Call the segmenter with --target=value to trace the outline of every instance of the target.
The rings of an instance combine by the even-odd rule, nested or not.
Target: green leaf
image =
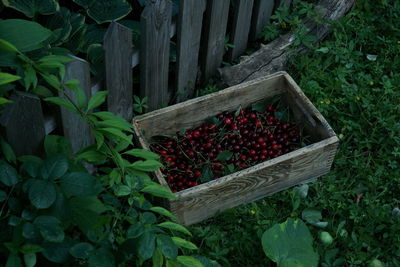
[[[56,198],[56,190],[53,184],[47,181],[40,180],[36,179],[32,179],[28,190],[29,199],[34,206],[39,209],[44,209],[48,208],[55,202]]]
[[[90,98],[88,105],[87,110],[91,110],[99,106],[103,103],[104,103],[107,95],[108,95],[108,91],[100,91],[96,93]]]
[[[278,266],[302,266],[307,267],[318,266],[318,254],[313,249],[312,244],[313,242],[311,234],[303,221],[290,218],[282,224],[276,224],[265,232],[262,236],[262,244],[264,252],[270,259],[278,264]]]
[[[55,13],[59,8],[58,2],[54,0],[3,0],[4,5],[19,11],[25,14],[27,17],[32,18],[37,14],[48,15]]]
[[[165,198],[171,199],[175,199],[177,198],[170,190],[170,189],[158,184],[154,184],[146,186],[144,188],[139,191],[143,192],[148,193],[155,196]]]
[[[311,224],[317,227],[324,228],[328,225],[328,222],[324,222],[320,221],[322,218],[321,211],[312,208],[308,208],[308,209],[303,210],[302,215],[302,219]]]
[[[233,154],[234,153],[228,150],[223,150],[225,151],[220,152],[217,157],[216,159],[222,161],[226,161],[230,159],[232,156]]]
[[[0,191],[0,202],[2,202],[6,200],[7,198],[7,193],[5,191],[1,190]]]
[[[32,91],[33,93],[43,98],[51,97],[53,96],[53,92],[47,88],[41,85],[39,85],[32,89]]]
[[[8,73],[0,72],[0,85],[1,85],[13,82],[18,80],[22,78],[19,76],[13,75]]]
[[[252,110],[255,111],[260,112],[264,112],[266,109],[266,104],[262,102],[258,102],[260,103],[256,103],[252,105]]]
[[[69,238],[67,237],[66,237],[63,242],[58,243],[46,242],[42,245],[45,249],[42,253],[48,260],[57,263],[62,263],[66,262],[69,258],[70,256],[69,251],[72,246],[75,242]]]
[[[196,250],[199,248],[196,245],[191,242],[186,240],[179,237],[172,237],[172,241],[178,246],[184,248],[192,250]]]
[[[72,111],[78,114],[79,114],[79,112],[75,106],[72,103],[65,99],[60,97],[48,97],[44,99],[45,101],[53,103],[59,106]]]
[[[36,264],[36,254],[34,253],[27,253],[29,254],[24,254],[24,260],[26,267],[34,267]]]
[[[13,186],[18,183],[19,177],[18,173],[17,172],[12,166],[1,160],[0,161],[0,182],[7,186]]]
[[[154,212],[170,218],[174,220],[177,220],[177,217],[171,213],[171,212],[164,208],[160,207],[151,207],[150,210]]]
[[[16,157],[10,145],[0,136],[0,144],[2,152],[5,157],[7,161],[15,164],[16,162]]]
[[[54,243],[62,242],[64,239],[65,234],[61,226],[61,222],[56,218],[51,216],[38,216],[34,221],[34,225],[35,225],[39,228],[40,232],[44,239],[50,242],[56,242]]]
[[[20,52],[27,52],[35,50],[42,47],[43,45],[42,43],[51,37],[52,32],[39,24],[35,22],[26,20],[18,19],[8,19],[6,20],[0,20],[0,38],[10,43],[16,47]]]
[[[93,252],[89,258],[88,263],[89,263],[89,267],[108,267],[115,266],[115,260],[114,256],[109,249],[105,247],[100,247],[102,248],[97,249]]]
[[[131,155],[137,157],[138,157],[149,160],[154,159],[159,159],[159,155],[156,154],[150,151],[143,149],[132,149],[125,152],[123,153],[126,154]]]
[[[42,166],[41,170],[41,174],[42,178],[54,180],[59,178],[65,174],[68,170],[69,166],[67,158],[64,155],[60,154],[55,154],[45,159]]]
[[[25,68],[24,73],[24,79],[25,89],[28,91],[32,85],[33,89],[34,88],[37,86],[38,79],[37,78],[35,69],[31,66],[29,65]]]
[[[145,231],[146,230],[142,222],[136,222],[128,228],[127,233],[127,239],[136,238],[142,235]]]
[[[96,123],[96,126],[101,127],[108,127],[115,128],[126,131],[131,132],[133,132],[131,125],[127,124],[124,120],[124,122],[113,120],[105,120]]]
[[[163,222],[157,225],[160,227],[161,227],[172,230],[181,232],[182,233],[186,234],[190,236],[191,236],[191,233],[183,226],[179,224],[172,222]]]
[[[83,172],[72,172],[65,175],[61,178],[60,183],[62,189],[68,194],[76,196],[94,196],[101,192],[103,189],[99,181],[99,180],[87,173]]]
[[[7,260],[5,267],[23,267],[21,260],[18,255],[17,253],[10,253],[10,254]]]
[[[214,176],[212,171],[210,167],[206,166],[204,166],[202,170],[202,176],[200,177],[200,181],[202,182],[206,182],[210,181],[214,179]]]
[[[159,234],[161,235],[157,235],[157,239],[156,240],[157,246],[166,258],[173,260],[175,260],[178,254],[178,248],[172,240],[171,237],[163,234]]]
[[[45,136],[44,145],[45,151],[48,157],[49,156],[56,154],[71,154],[71,145],[67,138],[63,136],[53,135],[47,135]]]
[[[190,256],[178,256],[177,259],[177,261],[185,266],[190,267],[204,267],[204,265],[199,261],[195,258]]]
[[[52,74],[48,74],[46,73],[40,72],[40,74],[47,83],[55,89],[59,91],[61,91],[61,84],[60,80],[56,76]],[[54,99],[57,97],[49,97],[49,99]],[[46,98],[45,100],[47,101]]]
[[[150,259],[153,255],[155,248],[155,242],[156,236],[152,233],[148,231],[145,231],[143,235],[142,234],[138,242],[138,253],[140,257],[144,260]]]
[[[154,267],[162,267],[163,265],[164,258],[159,248],[157,248],[154,253],[152,258],[153,266]]]
[[[22,234],[24,238],[29,239],[35,239],[39,237],[39,233],[36,227],[31,223],[26,223],[23,225],[23,229]]]
[[[82,242],[80,243],[79,243],[70,248],[69,253],[75,258],[81,259],[85,259],[89,257],[92,252],[93,250],[94,252],[94,248],[90,243]]]
[[[8,103],[12,103],[12,101],[7,99],[3,97],[0,97],[0,105],[3,105]]]
[[[107,158],[107,156],[100,152],[96,150],[90,149],[91,150],[84,151],[76,155],[76,158],[79,160],[83,159],[91,163],[103,163]]]
[[[204,266],[205,267],[220,267],[222,266],[215,261],[203,256],[195,256],[196,259],[201,262]]]
[[[118,186],[115,192],[115,195],[118,196],[126,196],[131,194],[132,190],[128,186],[124,185],[119,185],[121,186]]]
[[[132,135],[125,135],[121,130],[113,128],[100,128],[97,130],[104,133],[108,133],[116,137],[126,141],[130,144],[132,144]]]
[[[26,244],[22,246],[19,250],[21,253],[26,254],[31,253],[35,253],[42,252],[44,250],[43,247],[37,245],[31,244]]]
[[[107,22],[116,21],[120,20],[131,12],[132,8],[130,4],[124,0],[98,0],[96,1],[91,1],[89,5],[88,4],[87,14],[99,24]],[[87,1],[79,0],[79,2],[89,2]]]
[[[0,40],[0,50],[5,52],[12,53],[17,53],[19,52],[17,48],[13,45],[5,40],[1,39]]]
[[[155,171],[161,167],[163,166],[160,162],[153,160],[147,160],[143,161],[137,161],[129,166],[136,170],[148,172]]]

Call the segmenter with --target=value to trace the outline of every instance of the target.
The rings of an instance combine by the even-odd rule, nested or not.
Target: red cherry
[[[225,118],[224,121],[225,124],[230,125],[232,123],[231,119],[227,118]]]
[[[262,125],[262,124],[258,119],[255,124],[256,127],[261,127]]]
[[[201,135],[200,131],[196,130],[194,131],[193,132],[193,137],[195,138],[199,138]]]

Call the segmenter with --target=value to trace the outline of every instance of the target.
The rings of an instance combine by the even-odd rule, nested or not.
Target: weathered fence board
[[[290,7],[292,0],[275,0],[276,2],[275,4],[276,8],[283,7],[288,7],[286,8]]]
[[[17,91],[11,98],[12,102],[6,106],[0,119],[0,123],[3,128],[4,137],[11,146],[17,156],[26,155],[40,155],[43,147],[43,141],[45,134],[44,121],[42,109],[40,100],[37,96],[23,92]]]
[[[249,33],[250,29],[252,12],[254,0],[234,0],[234,19],[232,27],[232,34],[230,43],[234,46],[229,50],[229,58],[231,61],[241,55],[246,50],[247,46]]]
[[[70,141],[72,150],[75,153],[85,147],[94,143],[94,141],[91,135],[89,125],[82,120],[80,116],[67,109],[61,108],[62,123],[64,135]],[[82,59],[73,56],[74,60],[66,64],[66,68],[65,81],[72,79],[76,79],[80,81],[79,86],[85,93],[88,100],[91,95],[90,80],[90,76],[89,63]],[[65,89],[64,92],[65,95],[61,95],[61,97],[68,98],[75,101],[76,97],[76,93],[68,89]]]
[[[256,40],[259,36],[259,35],[262,31],[263,27],[268,24],[271,15],[274,7],[274,0],[254,0],[251,28],[250,29],[249,40],[252,41]]]
[[[202,80],[208,80],[211,76],[215,74],[217,69],[221,64],[223,59],[224,51],[225,36],[226,32],[229,10],[230,0],[214,0],[210,1],[207,1],[207,5],[204,23],[203,25],[204,29],[202,39],[203,37],[201,52],[201,58]]]
[[[141,97],[148,96],[148,106],[150,111],[161,107],[168,104],[169,100],[168,83],[169,56],[170,40],[171,14],[172,5],[171,1],[159,0],[152,0],[146,7],[142,13],[141,18],[141,32],[140,65],[140,93]]]
[[[128,28],[118,23],[114,22],[110,24],[110,25],[104,37],[105,60],[106,72],[106,88],[109,92],[107,99],[108,110],[117,115],[121,116],[127,120],[131,120],[132,116],[133,98],[132,86],[133,88],[132,70],[131,66],[132,62],[132,31]]]
[[[198,59],[202,26],[203,15],[206,5],[206,0],[180,0],[180,10],[178,16],[177,47],[177,92],[179,93],[177,97],[177,102],[181,102],[193,95],[198,69]]]

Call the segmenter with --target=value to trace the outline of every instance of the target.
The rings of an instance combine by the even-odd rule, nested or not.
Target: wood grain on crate
[[[105,61],[106,75],[106,88],[108,91],[107,101],[108,111],[120,116],[127,120],[131,120],[132,116],[133,100],[133,94],[132,90],[133,85],[131,61],[133,51],[132,48],[132,30],[116,22],[112,22],[108,28],[104,38]]]
[[[292,152],[249,168],[221,178],[217,179],[194,188],[177,193],[178,199],[170,202],[170,209],[183,223],[188,225],[199,222],[214,215],[223,210],[254,201],[271,194],[325,174],[329,171],[333,159],[333,155],[336,150],[337,140],[336,136],[328,139]]]
[[[147,5],[141,15],[140,66],[140,93],[141,97],[149,97],[147,102],[149,111],[154,110],[168,104],[170,96],[168,89],[168,72],[169,68],[170,38],[171,16],[172,5],[171,1],[158,0],[154,0]]]
[[[294,112],[298,124],[305,127],[306,134],[314,134],[314,139],[312,144],[276,158],[224,177],[176,193],[179,199],[168,202],[168,206],[179,218],[182,223],[188,225],[198,222],[210,217],[223,210],[245,203],[256,200],[267,195],[280,191],[300,183],[312,180],[328,172],[332,164],[339,140],[332,129],[323,117],[307,98],[290,76],[285,72],[280,72],[273,75],[228,88],[219,92],[188,101],[134,118],[133,123],[134,131],[142,148],[149,149],[150,136],[161,134],[172,134],[184,127],[198,126],[208,117],[226,110],[233,110],[242,105],[244,107],[260,100],[267,99],[277,95],[283,95]],[[157,171],[155,175],[160,184],[169,187],[161,172]]]
[[[232,61],[244,53],[247,47],[248,39],[250,30],[251,22],[251,18],[253,9],[253,5],[254,1],[252,0],[234,0],[233,5],[234,3],[234,18],[232,26],[232,30],[230,42],[233,46],[229,52],[229,57],[230,61]]]

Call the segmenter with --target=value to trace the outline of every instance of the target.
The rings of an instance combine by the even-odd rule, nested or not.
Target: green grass
[[[263,232],[277,222],[283,222],[289,217],[301,217],[301,212],[307,208],[314,208],[322,211],[323,219],[329,223],[323,230],[329,232],[334,238],[334,243],[325,248],[319,240],[318,233],[323,229],[308,225],[314,237],[314,246],[320,255],[320,262],[330,266],[335,259],[339,266],[364,266],[377,257],[388,266],[400,266],[400,218],[393,215],[393,209],[400,206],[400,29],[400,1],[380,0],[378,1],[359,1],[351,12],[332,26],[333,31],[329,38],[307,53],[293,60],[289,73],[293,76],[305,93],[326,118],[342,140],[331,172],[310,185],[309,196],[302,200],[297,210],[293,211],[293,190],[286,190],[257,202],[230,210],[201,224],[192,227],[194,241],[200,248],[199,254],[206,255],[217,260],[224,266],[275,266],[262,251],[260,238]]]

